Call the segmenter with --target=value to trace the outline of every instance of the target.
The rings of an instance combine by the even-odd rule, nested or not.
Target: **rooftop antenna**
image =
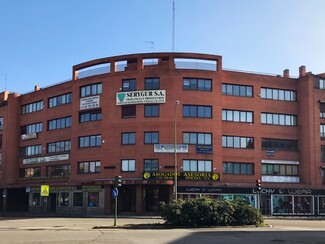
[[[154,42],[152,41],[145,41],[145,43],[149,43],[150,45],[150,49],[154,50]]]
[[[173,0],[173,11],[172,26],[172,52],[176,51],[175,50],[175,0]]]

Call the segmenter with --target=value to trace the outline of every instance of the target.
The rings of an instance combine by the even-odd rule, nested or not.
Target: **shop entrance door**
[[[271,196],[269,195],[262,195],[261,200],[261,210],[263,215],[271,215]]]
[[[55,193],[50,193],[48,199],[47,204],[47,208],[48,212],[56,212],[57,196],[57,194]]]

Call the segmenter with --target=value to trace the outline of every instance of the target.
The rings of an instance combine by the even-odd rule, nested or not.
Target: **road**
[[[187,228],[163,229],[155,225],[147,225],[150,224],[163,223],[163,220],[158,218],[119,218],[117,221],[117,228],[113,227],[114,218],[0,218],[0,243],[44,243],[49,244],[62,243],[112,243],[119,244],[123,243],[159,244],[163,243],[174,244],[182,243],[191,244],[198,243],[202,244],[209,243],[286,243],[325,243],[325,220],[289,219],[265,219],[266,226],[260,227],[227,227],[205,228]]]

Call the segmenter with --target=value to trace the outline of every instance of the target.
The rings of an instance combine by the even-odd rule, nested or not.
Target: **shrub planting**
[[[176,226],[191,226],[195,227],[204,226],[214,226],[257,225],[263,222],[263,220],[260,212],[254,207],[241,200],[230,201],[228,200],[214,200],[208,197],[204,197],[200,198],[192,199],[188,201],[179,200],[168,203],[160,202],[161,217],[165,220],[165,224]]]

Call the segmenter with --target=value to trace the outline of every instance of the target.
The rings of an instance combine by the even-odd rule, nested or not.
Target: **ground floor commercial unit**
[[[7,189],[6,195],[2,195],[2,200],[0,206],[3,212],[10,214],[11,213],[20,212],[38,215],[79,216],[104,215],[113,215],[115,210],[115,200],[113,195],[114,185],[83,185],[73,186],[59,185],[57,186],[49,186],[49,193],[47,197],[42,197],[41,186]],[[256,188],[242,187],[232,187],[194,186],[178,186],[177,193],[178,199],[187,200],[195,198],[207,196],[217,200],[231,200],[240,199],[257,208],[260,208],[263,215],[274,216],[325,216],[325,189],[319,189],[263,188],[261,192],[257,192]],[[159,215],[159,206],[160,202],[170,202],[175,198],[173,191],[174,186],[169,182],[166,184],[144,184],[124,185],[118,189],[118,213],[122,215]]]

